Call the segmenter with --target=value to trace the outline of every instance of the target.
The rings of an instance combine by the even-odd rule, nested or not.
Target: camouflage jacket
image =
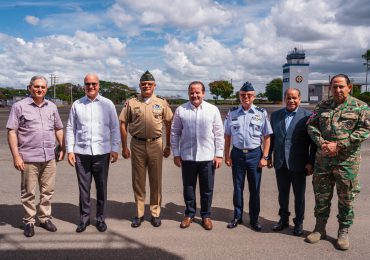
[[[308,132],[311,138],[317,146],[319,151],[324,141],[336,141],[340,149],[338,157],[344,160],[348,159],[348,156],[356,156],[360,151],[361,142],[367,139],[370,134],[370,111],[367,104],[349,95],[346,101],[340,105],[336,104],[332,98],[321,102],[317,105],[312,115],[308,121]]]

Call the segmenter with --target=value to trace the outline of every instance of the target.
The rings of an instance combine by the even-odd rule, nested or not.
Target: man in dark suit
[[[293,220],[295,224],[293,234],[300,237],[303,233],[303,224],[305,205],[305,197],[306,175],[311,175],[313,171],[314,156],[317,148],[313,144],[307,132],[306,122],[312,113],[309,111],[300,107],[301,99],[301,95],[299,89],[293,88],[288,88],[284,94],[284,98],[286,107],[272,113],[271,118],[271,124],[273,131],[270,150],[270,159],[273,152],[273,159],[268,160],[268,168],[275,167],[279,196],[278,198],[280,207],[279,212],[280,219],[273,227],[273,231],[280,231],[289,226],[289,200],[290,186],[292,186],[295,200],[295,217]]]

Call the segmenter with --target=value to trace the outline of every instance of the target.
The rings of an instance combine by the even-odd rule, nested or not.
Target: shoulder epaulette
[[[256,110],[260,111],[261,112],[265,112],[266,110],[264,108],[258,107],[256,105]]]
[[[234,111],[238,109],[240,107],[237,106],[230,108],[229,112],[230,111]]]
[[[332,98],[328,98],[330,99],[323,100],[319,102],[316,106],[316,108],[327,108],[329,105],[330,107],[333,102],[333,99]]]
[[[160,99],[165,100],[165,98],[161,96],[157,95],[155,96],[158,97]]]

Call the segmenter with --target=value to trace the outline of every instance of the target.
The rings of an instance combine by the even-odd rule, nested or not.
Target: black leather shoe
[[[141,218],[137,217],[133,217],[135,218],[132,220],[131,226],[132,228],[136,228],[140,226],[143,221],[144,223],[144,216],[140,217]]]
[[[272,230],[273,228],[273,231],[280,231],[288,227],[289,227],[289,222],[287,221],[285,221],[281,219],[273,226]]]
[[[151,220],[151,222],[152,226],[157,227],[161,226],[161,219],[158,217],[153,217],[152,215]]]
[[[299,225],[295,225],[294,228],[293,232],[294,236],[301,236],[303,233],[303,225],[301,224],[297,224]]]
[[[90,221],[86,222],[88,223],[84,223],[82,222],[77,226],[76,231],[78,233],[84,232],[86,229],[86,227],[90,225]]]
[[[258,221],[256,222],[250,222],[251,228],[256,231],[261,231],[262,229],[262,227]]]
[[[24,234],[26,237],[30,237],[34,236],[34,224],[30,223],[29,223],[25,225],[24,228]]]
[[[228,222],[227,228],[231,229],[237,227],[238,224],[242,224],[243,223],[242,219],[233,219],[229,224]]]
[[[52,232],[56,232],[57,230],[56,226],[49,220],[45,221],[44,223],[40,223],[40,225],[39,226],[47,230],[48,231]]]
[[[107,226],[105,222],[106,221],[97,221],[96,223],[96,227],[98,231],[103,232],[105,232],[107,230]]]

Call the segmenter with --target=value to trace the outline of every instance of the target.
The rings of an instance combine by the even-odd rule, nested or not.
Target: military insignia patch
[[[345,120],[347,121],[343,121],[342,124],[344,128],[348,129],[352,129],[354,126],[354,121],[350,120]]]
[[[152,108],[154,109],[152,110],[161,110],[161,106],[158,104],[154,104]]]
[[[312,119],[315,118],[316,114],[317,116],[317,112],[315,110],[308,119],[306,123],[307,124],[309,124]]]

